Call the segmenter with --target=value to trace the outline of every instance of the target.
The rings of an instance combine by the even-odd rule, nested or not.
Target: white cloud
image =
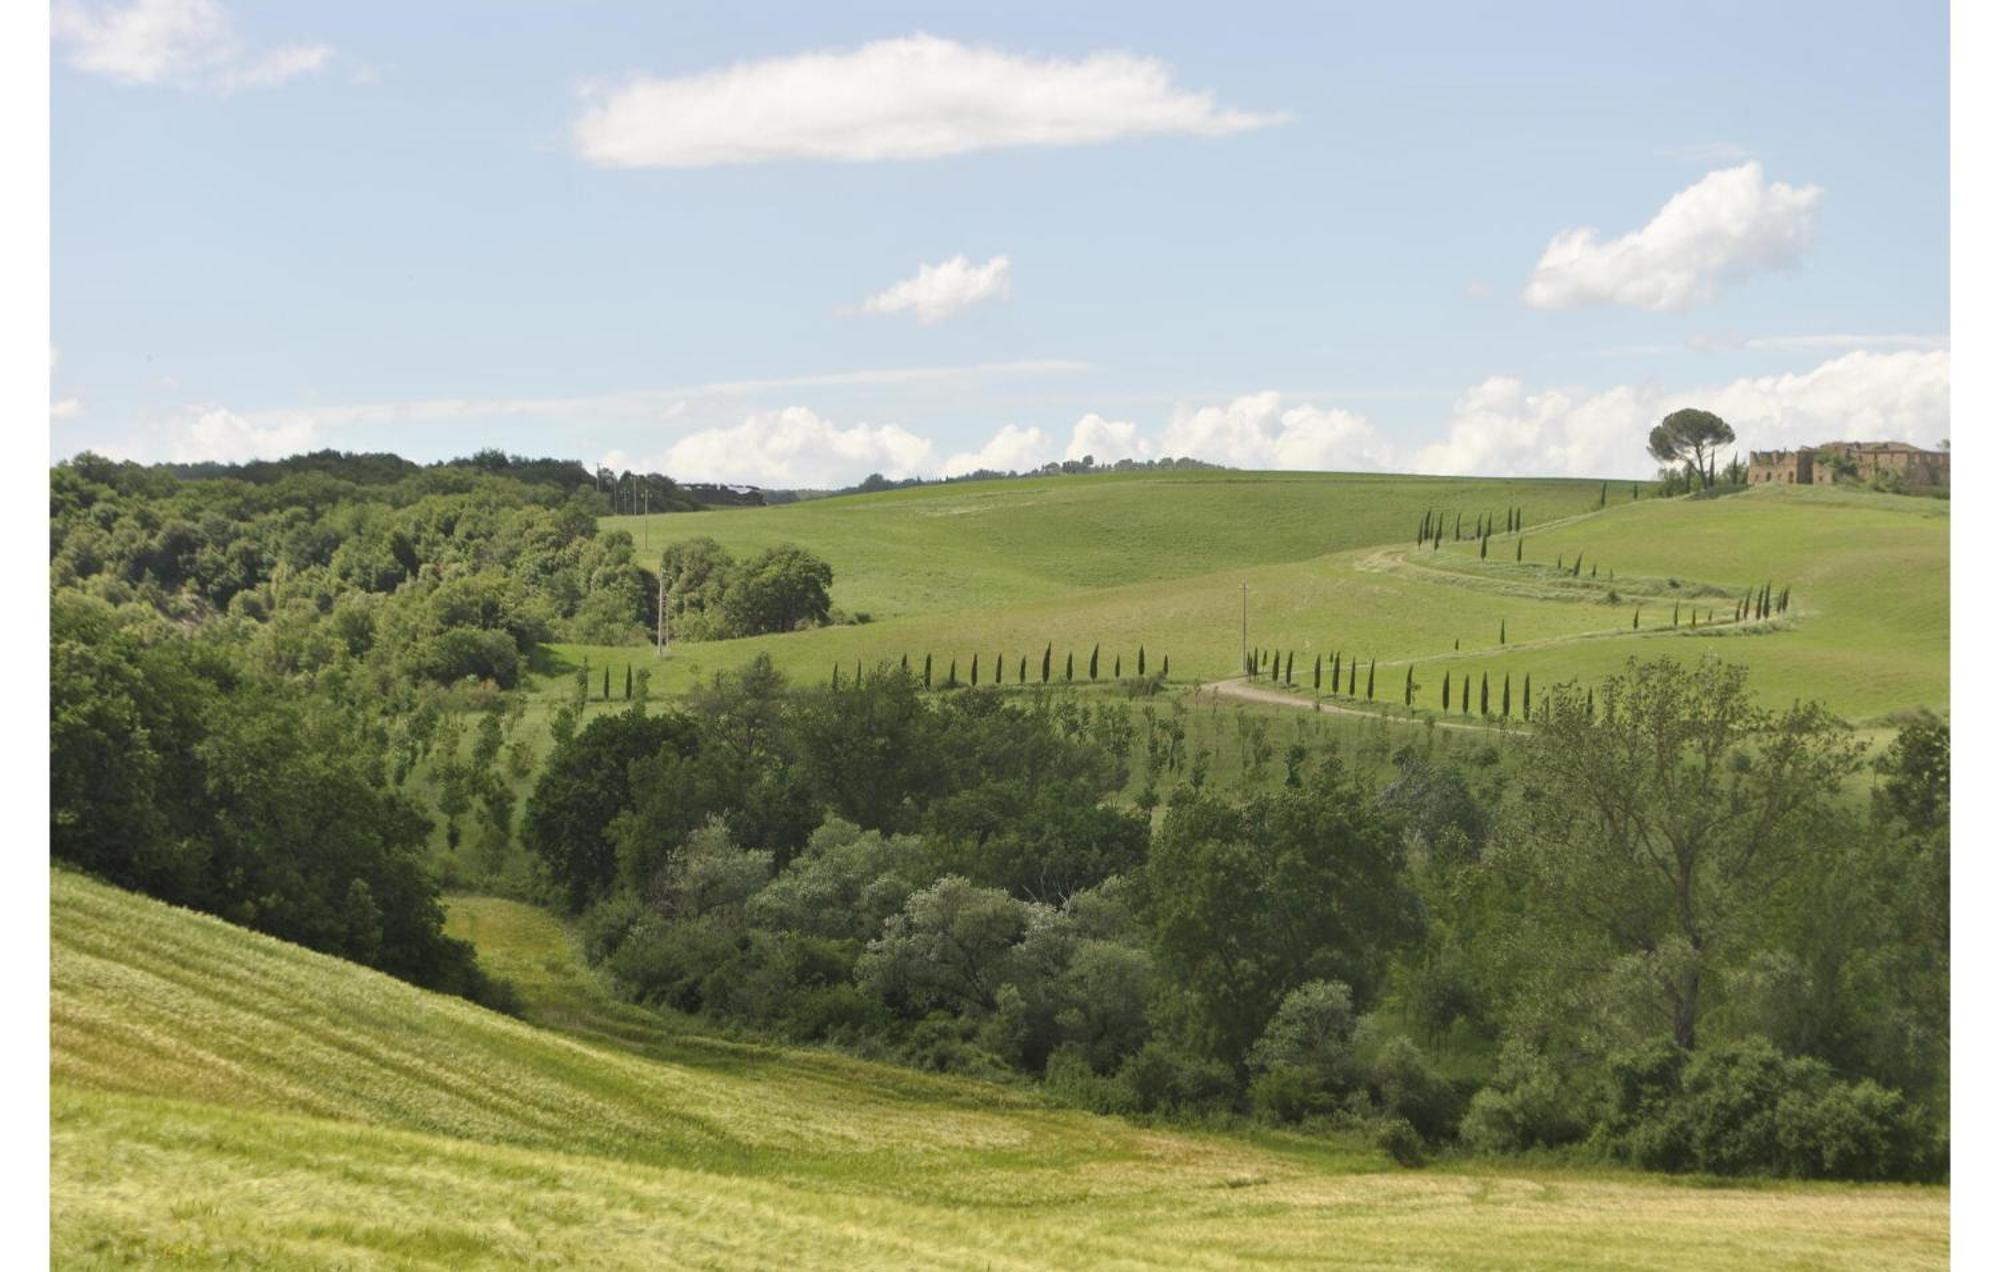
[[[898,426],[858,424],[843,429],[803,406],[750,414],[738,425],[700,431],[681,438],[660,458],[657,468],[677,478],[696,481],[745,482],[775,488],[827,488],[851,484],[875,471],[895,480],[927,472],[933,460],[932,443]]]
[[[1067,374],[1094,369],[1090,363],[1071,360],[1039,359],[1004,362],[870,369],[588,394],[511,398],[436,398],[294,406],[275,410],[246,412],[246,418],[263,422],[309,419],[321,426],[432,423],[481,418],[550,416],[573,422],[580,419],[622,419],[652,421],[678,418],[692,412],[691,402],[749,398],[772,392],[811,388],[863,388],[958,382],[973,384],[993,378]]]
[[[209,461],[230,462],[282,458],[312,449],[317,443],[318,429],[312,420],[301,418],[257,420],[217,406],[192,406],[153,430],[137,447],[115,444],[101,447],[108,454],[145,461],[192,462]]]
[[[1801,373],[1741,378],[1718,387],[1669,391],[1657,385],[1622,385],[1596,392],[1555,389],[1531,390],[1517,377],[1492,377],[1467,391],[1454,405],[1444,440],[1420,448],[1411,467],[1420,472],[1489,475],[1647,476],[1655,466],[1643,453],[1646,433],[1671,411],[1690,406],[1711,410],[1730,423],[1737,434],[1736,450],[1789,448],[1834,440],[1900,440],[1929,447],[1950,432],[1948,351],[1877,353],[1857,350]]]
[[[227,12],[217,0],[136,0],[124,6],[89,5],[77,0],[58,0],[51,12],[52,39],[65,47],[67,63],[78,70],[124,83],[144,85],[170,85],[224,91],[269,86],[322,69],[334,54],[325,45],[288,45],[255,54],[239,43]]]
[[[1055,445],[1054,440],[1038,428],[1010,424],[1003,426],[979,451],[955,453],[946,459],[942,471],[945,476],[961,476],[978,470],[1017,471],[1038,468],[1047,461]]]
[[[52,402],[49,409],[50,420],[58,420],[74,418],[82,414],[82,404],[79,398],[72,396]]]
[[[1096,52],[1078,59],[1032,58],[919,33],[843,50],[784,56],[671,78],[638,77],[619,86],[586,88],[587,107],[572,127],[574,146],[582,158],[601,166],[690,168],[792,160],[854,162],[927,159],[999,147],[1072,145],[1168,134],[1217,136],[1282,122],[1286,116],[1219,108],[1210,94],[1176,87],[1169,67],[1155,59],[1119,52]]]
[[[890,315],[909,312],[925,325],[936,323],[982,301],[1006,297],[1009,292],[1009,262],[1007,256],[996,256],[981,265],[974,265],[962,254],[936,264],[920,264],[917,274],[866,298],[857,312]]]
[[[1270,391],[1236,398],[1225,406],[1177,409],[1162,435],[1158,450],[1165,455],[1196,458],[1245,469],[1338,470],[1379,469],[1388,466],[1391,451],[1364,417],[1336,408],[1322,409],[1306,403],[1285,408],[1278,392]]]
[[[1101,465],[1127,458],[1140,459],[1150,458],[1155,451],[1152,442],[1142,435],[1136,423],[1108,420],[1092,412],[1077,421],[1063,456],[1067,461],[1078,461],[1088,456]]]
[[[1567,229],[1556,235],[1535,267],[1523,295],[1529,305],[1547,310],[1609,303],[1652,310],[1678,310],[1715,299],[1722,288],[1759,272],[1793,266],[1811,241],[1820,188],[1764,181],[1761,165],[1754,162],[1711,173],[1673,197],[1644,228],[1605,242],[1594,228]]]

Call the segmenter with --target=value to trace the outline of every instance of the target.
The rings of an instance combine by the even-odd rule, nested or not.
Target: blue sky
[[[1645,428],[1680,404],[1719,408],[1749,447],[1868,435],[1932,443],[1949,434],[1947,16],[1944,4],[1230,6],[1015,4],[986,14],[933,5],[261,4],[212,0],[97,0],[53,9],[51,448],[146,458],[242,458],[328,445],[436,459],[490,445],[661,469],[685,477],[801,486],[1094,455],[1189,453],[1246,467],[1640,474]]]

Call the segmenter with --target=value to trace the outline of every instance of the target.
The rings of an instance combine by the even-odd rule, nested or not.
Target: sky
[[[1703,405],[1732,422],[1744,451],[1850,438],[1936,443],[1949,435],[1948,11],[1943,3],[1178,5],[640,4],[529,2],[304,5],[225,0],[63,0],[52,8],[50,451],[155,460],[268,458],[327,446],[437,460],[487,447],[778,488],[1036,466],[1056,458],[1185,455],[1245,468],[1642,477],[1646,431],[1671,409]]]

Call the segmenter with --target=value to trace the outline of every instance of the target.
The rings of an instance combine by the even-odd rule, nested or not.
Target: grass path
[[[453,898],[452,929],[475,939],[485,963],[521,981],[532,1021],[516,1021],[209,919],[59,872],[52,875],[52,1233],[57,1266],[515,1267],[1234,1267],[1257,1262],[1361,1267],[1928,1268],[1947,1264],[1949,1192],[1944,1188],[1794,1185],[1702,1187],[1635,1174],[1478,1165],[1407,1172],[1340,1142],[1154,1129],[1051,1107],[1026,1092],[799,1051],[705,1039],[610,999],[579,964],[568,934],[548,914],[502,899]]]

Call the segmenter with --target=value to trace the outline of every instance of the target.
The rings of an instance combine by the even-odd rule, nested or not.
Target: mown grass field
[[[664,661],[647,648],[555,647],[563,667],[611,668],[617,693],[627,665],[652,668],[655,690],[672,694],[762,652],[803,681],[930,654],[939,684],[953,667],[967,680],[975,655],[989,684],[997,658],[1012,685],[1026,655],[1031,682],[1049,645],[1058,682],[1072,653],[1081,678],[1092,646],[1101,646],[1100,676],[1134,671],[1142,643],[1153,671],[1166,656],[1175,683],[1200,683],[1239,674],[1245,585],[1249,593],[1249,644],[1296,653],[1295,681],[1305,689],[1314,657],[1378,661],[1377,701],[1400,706],[1405,665],[1418,666],[1417,706],[1435,710],[1444,670],[1539,680],[1599,679],[1635,654],[1719,655],[1751,665],[1754,688],[1770,702],[1817,698],[1857,722],[1919,707],[1948,709],[1949,505],[1939,501],[1827,490],[1761,489],[1720,499],[1635,500],[1616,482],[1598,511],[1599,483],[1237,473],[967,483],[778,507],[647,518],[643,530],[654,552],[670,539],[707,533],[740,553],[789,539],[824,555],[834,567],[836,604],[876,621],[752,639],[682,644]],[[1413,545],[1422,512],[1501,514],[1510,505],[1527,510],[1517,565],[1515,536],[1495,535],[1482,562],[1475,543],[1446,541],[1438,552]],[[1697,608],[1728,618],[1736,597],[1767,582],[1793,589],[1793,607],[1779,622],[1688,630],[1687,614]],[[1585,577],[1557,576],[1581,552]],[[638,533],[637,519],[606,521]]]
[[[1277,1262],[1379,1267],[1938,1267],[1948,1260],[1947,1189],[1838,1186],[1702,1187],[1628,1174],[1498,1167],[1397,1170],[1371,1152],[1301,1139],[1157,1130],[1050,1107],[1025,1093],[809,1053],[690,1036],[596,991],[555,921],[529,908],[487,898],[454,901],[452,925],[527,993],[529,1022],[511,1020],[222,923],[59,872],[52,874],[53,1251],[57,1265],[392,1267],[554,1266],[1219,1266]]]

